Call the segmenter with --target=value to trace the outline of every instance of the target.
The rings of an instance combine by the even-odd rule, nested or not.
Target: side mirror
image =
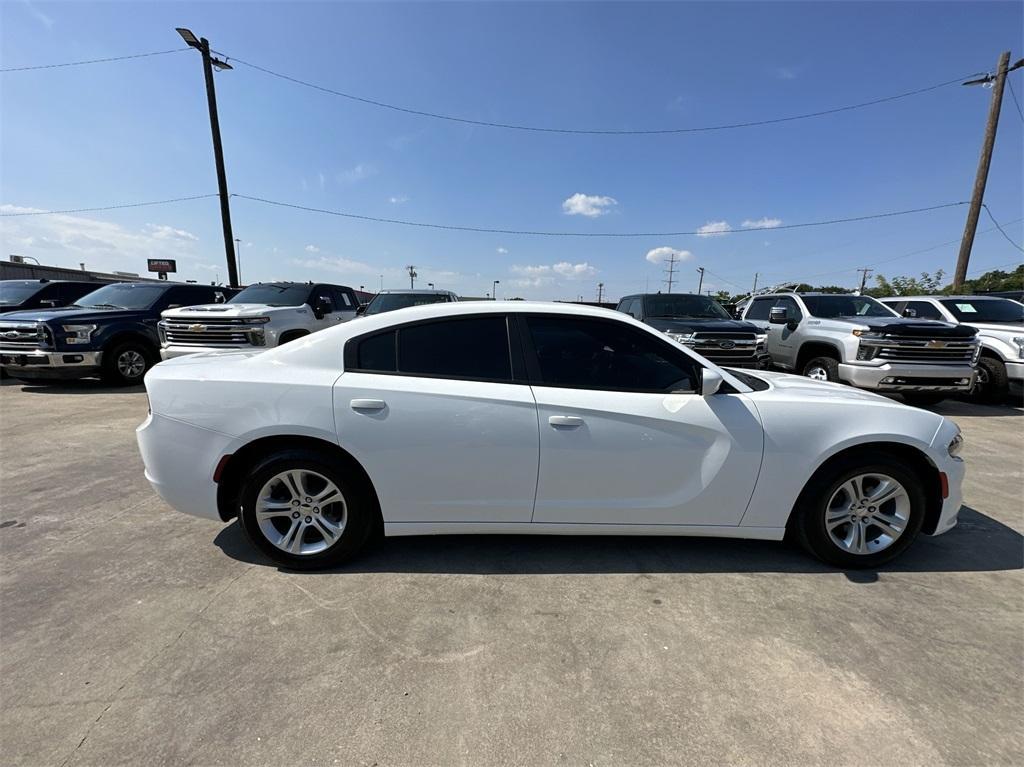
[[[914,309],[908,307],[903,310],[902,316],[906,318],[917,318],[917,311]]]
[[[333,310],[330,302],[325,300],[318,300],[313,307],[314,314],[317,318],[321,318],[325,315],[331,313]]]
[[[360,304],[356,309],[356,316],[360,315],[365,314],[367,308],[367,304]]]
[[[165,308],[169,310],[179,308],[183,305],[179,304],[167,304],[169,305]]]
[[[40,306],[45,306],[53,308],[58,306],[59,301],[55,299],[44,299],[40,301]]]
[[[769,318],[769,324],[788,324],[788,313],[786,307],[774,307],[770,309]]]
[[[699,392],[701,396],[708,397],[717,393],[725,380],[718,371],[708,368],[703,368],[701,376],[700,388]]]

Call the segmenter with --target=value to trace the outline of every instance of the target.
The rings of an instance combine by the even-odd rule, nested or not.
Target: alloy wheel
[[[908,527],[911,511],[910,495],[900,482],[885,474],[865,473],[850,478],[835,491],[826,507],[825,516],[825,526],[831,541],[841,549],[853,554],[863,555],[872,554],[890,548]]]
[[[816,365],[810,368],[806,372],[806,377],[810,378],[814,380],[825,381],[829,381],[828,373],[824,367]]]
[[[146,364],[145,357],[139,352],[132,349],[128,349],[121,353],[117,359],[117,365],[118,371],[125,379],[139,378],[145,371]]]
[[[255,514],[262,535],[276,548],[293,555],[310,555],[322,552],[334,545],[341,537],[347,521],[347,505],[343,494],[333,482],[317,472],[301,469],[294,469],[277,474],[264,484],[257,498]]]

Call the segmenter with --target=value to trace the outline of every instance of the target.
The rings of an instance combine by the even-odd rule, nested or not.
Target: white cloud
[[[504,255],[509,253],[508,249],[503,247],[498,247],[495,251],[499,254]]]
[[[698,236],[705,237],[721,236],[731,231],[731,226],[725,221],[709,221],[698,229]]]
[[[784,66],[782,67],[776,67],[775,73],[778,78],[784,80],[793,80],[797,78],[799,71],[798,67]]]
[[[402,204],[408,201],[410,197],[403,195],[397,195],[389,197],[389,203],[394,204]]]
[[[354,184],[376,175],[378,170],[373,166],[365,163],[360,163],[351,168],[344,170],[337,174],[337,179],[339,183]]]
[[[782,220],[778,218],[761,217],[763,218],[756,220],[744,220],[741,225],[743,228],[752,228],[767,229],[776,228],[782,225]]]
[[[198,241],[198,237],[192,233],[185,230],[176,228],[166,225],[147,224],[146,227],[152,236],[157,239],[174,240],[174,239],[181,240]]]
[[[674,255],[678,261],[683,261],[691,259],[693,257],[691,252],[686,250],[679,250],[667,246],[663,246],[649,250],[645,257],[647,261],[654,264],[658,264],[667,260],[670,256]]]
[[[367,263],[343,257],[322,255],[317,258],[301,259],[292,259],[288,262],[293,265],[310,269],[315,269],[346,274],[354,276],[376,276],[386,271]],[[319,253],[319,249],[309,251],[308,245],[306,250],[313,253]]]
[[[608,196],[590,195],[575,193],[562,203],[563,212],[567,215],[581,215],[586,217],[595,218],[608,213],[610,207],[618,204],[614,198]]]
[[[307,244],[304,249],[306,252],[310,253],[315,254],[320,252],[320,248],[312,244]]]
[[[564,261],[549,265],[515,265],[510,268],[510,272],[524,278],[512,282],[521,286],[551,284],[558,277],[563,277],[571,280],[589,278],[597,275],[597,269],[586,262],[572,263]]]

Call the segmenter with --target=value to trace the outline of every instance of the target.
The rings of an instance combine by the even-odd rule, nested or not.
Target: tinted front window
[[[937,307],[926,301],[911,301],[906,303],[904,310],[907,309],[913,310],[915,319],[927,319],[942,320],[943,316]],[[898,306],[893,308],[900,313],[904,313]]]
[[[802,319],[802,313],[796,301],[790,297],[781,297],[775,302],[775,307],[783,308],[787,310],[787,318],[793,320],[798,320]]]
[[[693,392],[697,378],[696,364],[684,354],[673,349],[649,334],[619,322],[558,317],[527,316],[526,321],[536,354],[543,383],[554,386],[622,391],[666,392],[684,390]]]
[[[231,299],[228,303],[244,303],[261,304],[273,306],[300,306],[306,303],[310,294],[310,285],[288,285],[258,284],[247,287]]]
[[[0,284],[0,305],[14,305],[19,304],[31,296],[40,289],[40,283],[29,283],[29,284],[14,282],[2,281]]]
[[[752,320],[765,320],[769,319],[770,308],[773,306],[775,298],[765,298],[763,299],[755,299],[746,314],[745,319]]]
[[[159,285],[135,284],[111,284],[100,288],[75,301],[77,306],[92,308],[132,309],[136,310],[147,309],[154,305],[166,293],[168,287]]]
[[[1005,323],[1012,324],[1024,324],[1024,306],[1011,300],[998,298],[988,299],[945,299],[940,303],[960,321],[965,323],[976,322]]]
[[[645,315],[649,317],[730,319],[729,314],[714,300],[707,296],[693,295],[668,295],[647,296],[644,300]]]
[[[511,380],[511,367],[506,319],[503,315],[473,318],[446,320],[402,327],[398,331],[398,369],[402,374],[452,377],[472,379]]]
[[[446,294],[430,294],[394,293],[392,294],[379,294],[368,304],[365,314],[369,315],[386,312],[408,307],[444,302],[448,301]]]
[[[859,317],[892,317],[896,314],[890,309],[873,298],[866,296],[844,295],[819,295],[815,296],[802,296],[803,301],[812,316],[824,318]]]

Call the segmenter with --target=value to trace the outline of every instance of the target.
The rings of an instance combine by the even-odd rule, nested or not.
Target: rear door
[[[345,349],[345,371],[334,386],[334,405],[339,441],[365,468],[374,484],[386,522],[529,522],[533,511],[539,450],[537,414],[533,394],[521,371],[521,350],[516,354],[518,374],[514,376],[506,316],[499,313],[418,322],[349,340]]]
[[[338,317],[338,321],[343,322],[353,319],[356,315],[356,311],[358,307],[358,301],[353,291],[349,288],[341,286],[334,286],[333,290],[335,309]]]
[[[529,314],[520,316],[527,363],[537,404],[541,450],[534,523],[546,523],[738,526],[753,490],[762,457],[762,429],[756,412],[744,395],[724,393],[705,398],[695,392],[703,369],[693,357],[655,334],[623,322],[583,317]]]

